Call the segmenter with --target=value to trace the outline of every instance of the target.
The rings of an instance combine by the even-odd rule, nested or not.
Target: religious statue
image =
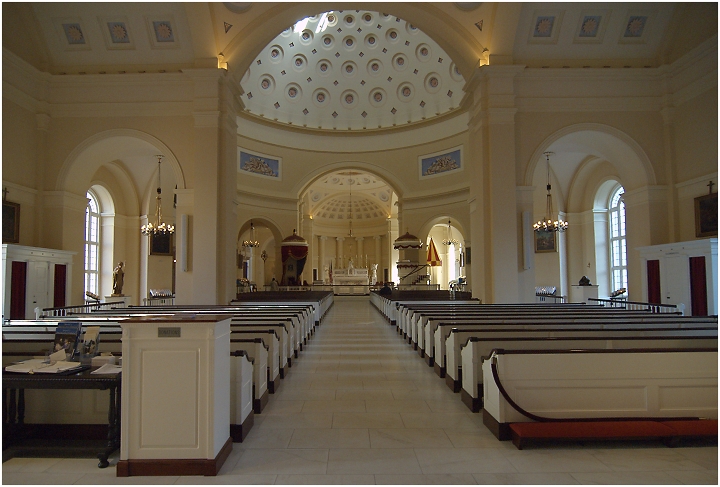
[[[353,261],[354,260],[350,259],[348,265],[348,275],[351,275],[353,270],[354,270],[354,266]]]
[[[326,265],[324,266],[323,275],[323,282],[325,283],[329,283],[330,279],[329,271],[329,267]]]
[[[122,296],[122,290],[124,282],[124,263],[120,261],[113,271],[113,296]]]
[[[373,285],[377,283],[377,271],[378,265],[379,264],[376,263],[372,264],[372,271],[371,275],[370,284]]]

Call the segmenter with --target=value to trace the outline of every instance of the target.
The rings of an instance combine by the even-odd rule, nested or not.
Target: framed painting
[[[2,243],[19,243],[20,210],[20,204],[3,200],[2,223]]]
[[[557,252],[556,236],[556,232],[552,231],[536,230],[534,232],[535,249],[535,253]]]
[[[172,238],[172,234],[169,233],[165,234],[153,234],[150,239],[150,255],[171,256],[173,255]]]
[[[718,192],[694,198],[695,212],[695,219],[696,237],[709,237],[718,235]],[[3,232],[4,234],[4,225]]]

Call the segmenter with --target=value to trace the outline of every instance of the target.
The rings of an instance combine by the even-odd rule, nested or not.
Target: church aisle
[[[469,412],[457,394],[453,394],[407,343],[385,322],[366,297],[337,297],[321,326],[300,355],[261,415],[255,415],[255,425],[244,442],[237,444],[217,477],[148,477],[116,478],[114,468],[98,470],[94,459],[13,459],[3,464],[3,483],[152,484],[589,484],[718,484],[717,447],[668,448],[659,443],[625,443],[585,445],[561,444],[519,451],[509,442],[499,442],[482,424],[482,415]]]

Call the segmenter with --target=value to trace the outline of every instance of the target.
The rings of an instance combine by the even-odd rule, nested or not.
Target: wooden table
[[[35,374],[15,373],[3,371],[2,381],[3,391],[3,443],[5,447],[22,436],[22,432],[24,428],[25,404],[25,389],[87,389],[108,390],[110,394],[108,417],[108,431],[106,448],[96,456],[100,459],[98,466],[103,469],[109,465],[108,458],[111,453],[120,447],[121,373],[105,375],[92,375],[90,368],[79,372],[55,374]]]

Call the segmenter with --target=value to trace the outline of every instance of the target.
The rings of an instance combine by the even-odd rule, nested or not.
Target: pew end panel
[[[533,421],[507,401],[493,375],[492,367],[495,363],[500,385],[511,399],[523,410],[542,417],[559,419],[606,418],[702,418],[717,419],[718,385],[717,350],[627,350],[584,351],[580,350],[534,351],[497,351],[483,363],[483,420],[498,438],[508,439],[506,424],[528,422]]]

